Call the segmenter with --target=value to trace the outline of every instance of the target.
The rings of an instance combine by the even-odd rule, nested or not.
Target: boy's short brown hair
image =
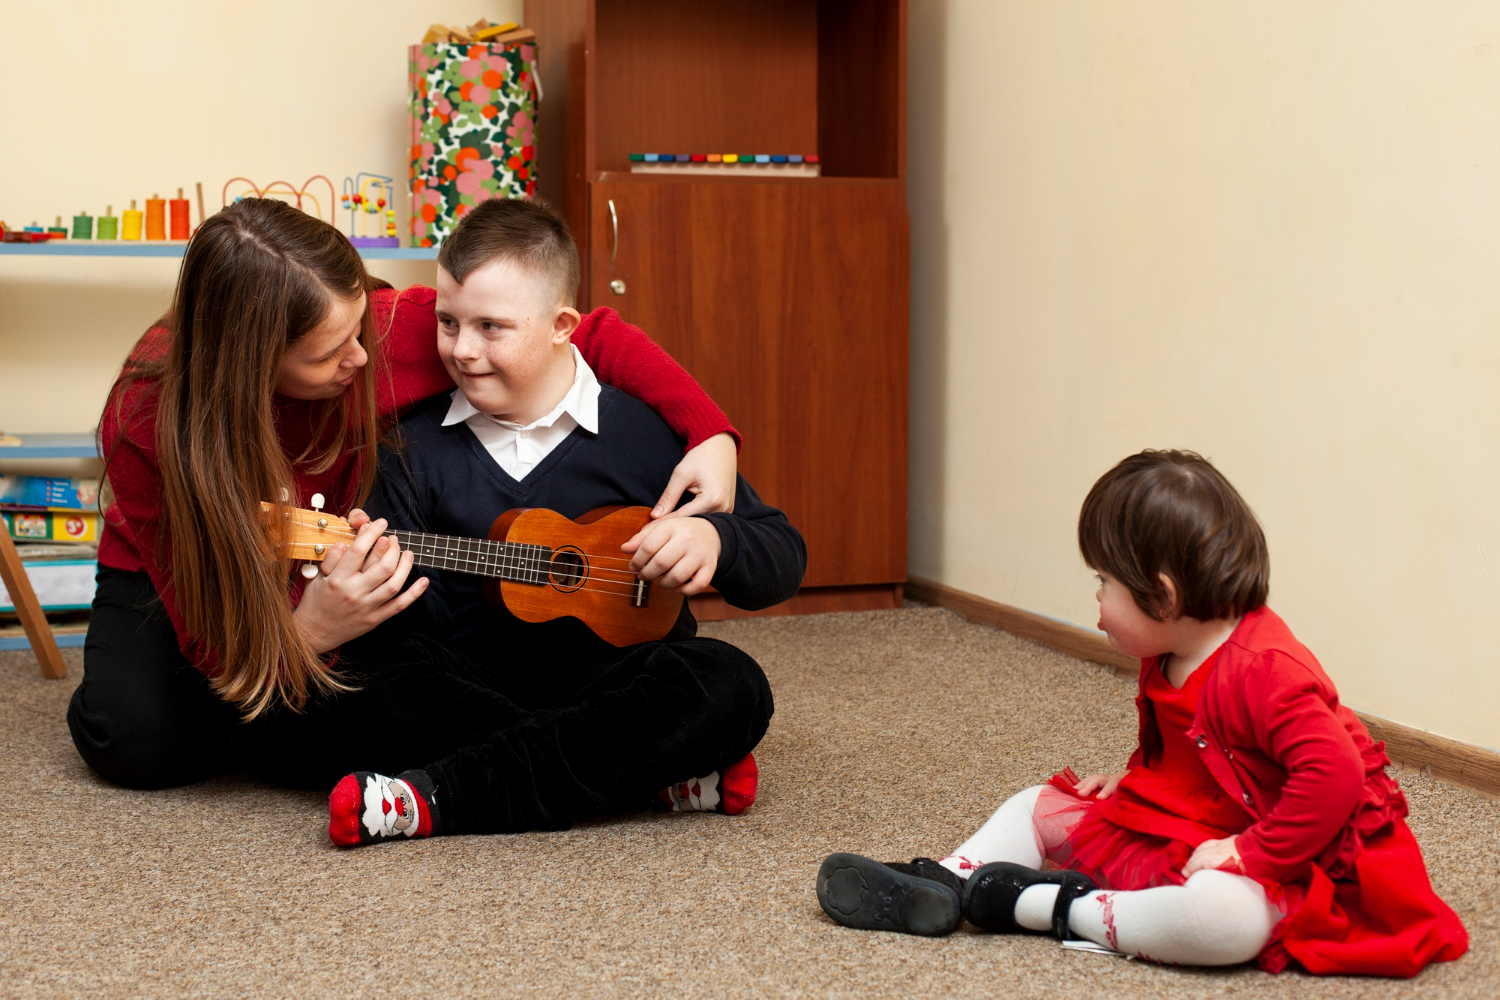
[[[1177,613],[1199,620],[1234,619],[1267,603],[1269,560],[1264,534],[1253,512],[1226,478],[1200,455],[1189,451],[1148,450],[1124,459],[1096,482],[1083,503],[1078,526],[1079,545],[1087,565],[1120,581],[1131,593],[1139,607],[1152,617],[1168,618],[1172,613],[1159,573],[1173,580],[1181,603]]]
[[[494,199],[483,202],[468,211],[451,234],[444,240],[438,255],[438,264],[460,284],[476,269],[497,259],[510,261],[555,284],[559,302],[571,306],[576,300],[580,277],[579,254],[566,222],[545,200]]]

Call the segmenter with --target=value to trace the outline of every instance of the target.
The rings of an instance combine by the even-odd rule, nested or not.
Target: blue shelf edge
[[[23,636],[17,637],[0,637],[0,651],[24,651],[32,649],[29,640]],[[86,634],[71,634],[54,635],[54,640],[59,647],[64,648],[85,646]]]
[[[181,258],[188,243],[168,241],[82,241],[64,240],[38,244],[0,244],[0,255],[47,257],[85,256],[155,258]],[[436,260],[438,247],[366,247],[358,249],[362,257],[370,259]]]
[[[23,443],[18,446],[0,446],[0,461],[28,459],[84,458],[101,458],[94,435],[90,433],[43,433],[29,434],[10,432],[11,436],[19,438]]]

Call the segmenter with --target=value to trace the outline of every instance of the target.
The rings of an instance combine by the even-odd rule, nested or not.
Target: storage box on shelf
[[[807,540],[809,561],[803,592],[782,610],[805,611],[899,607],[906,568],[908,225],[904,193],[905,2],[884,0],[527,0],[525,22],[537,29],[544,100],[539,120],[540,192],[566,215],[583,254],[582,308],[611,306],[656,339],[695,375],[746,436],[741,468],[767,501],[785,509]],[[631,154],[643,152],[817,154],[821,176],[763,177],[631,172]],[[739,614],[713,596],[693,601],[702,618]]]

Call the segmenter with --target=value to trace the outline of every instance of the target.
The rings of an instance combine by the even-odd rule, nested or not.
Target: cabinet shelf
[[[0,255],[51,257],[85,256],[108,257],[165,258],[181,258],[188,244],[184,241],[117,242],[107,241],[61,240],[32,244],[20,243],[0,245]],[[436,260],[437,247],[364,247],[358,249],[363,258],[374,259]]]
[[[660,184],[664,183],[719,184],[777,184],[811,186],[854,185],[876,185],[893,186],[905,183],[897,178],[822,175],[817,177],[778,176],[773,173],[762,175],[736,175],[716,176],[699,174],[639,173],[627,171],[602,171],[594,174],[590,179],[595,182]]]

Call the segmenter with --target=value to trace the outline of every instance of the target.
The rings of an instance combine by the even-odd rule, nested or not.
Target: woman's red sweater
[[[111,495],[97,557],[102,567],[147,572],[172,622],[183,654],[208,675],[218,672],[213,652],[186,632],[175,595],[170,550],[162,522],[162,478],[157,459],[155,384],[145,380],[136,382],[121,399],[112,391],[101,422],[101,439]],[[600,379],[650,404],[691,447],[721,432],[740,438],[725,415],[688,373],[639,329],[623,321],[615,311],[603,307],[586,315],[571,339]],[[410,404],[453,387],[436,349],[435,291],[416,285],[399,292],[393,289],[374,290],[368,298],[377,331],[386,331],[381,341],[384,365],[375,375],[377,402],[382,417],[391,417]],[[356,454],[348,450],[320,475],[294,463],[295,505],[306,507],[314,494],[323,493],[331,510],[348,509],[358,479]],[[274,404],[282,447],[289,460],[304,452],[313,436],[308,403],[277,396]],[[160,356],[168,348],[168,330],[158,325],[147,332],[131,352],[134,361]],[[300,599],[302,582],[298,576],[290,584],[293,604]]]

